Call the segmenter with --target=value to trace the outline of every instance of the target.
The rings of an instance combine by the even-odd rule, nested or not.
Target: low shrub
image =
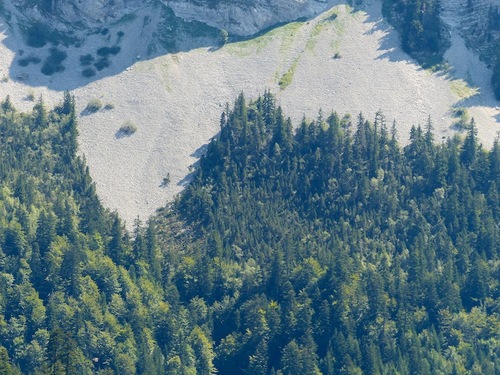
[[[109,66],[111,63],[109,59],[105,57],[103,57],[100,59],[95,63],[94,62],[94,67],[99,71],[100,71]]]
[[[34,91],[30,89],[28,92],[27,97],[26,95],[26,100],[29,101],[33,102],[35,100],[35,96]]]
[[[85,112],[90,113],[94,113],[98,111],[102,108],[102,102],[98,99],[93,99],[89,101],[85,109]]]
[[[171,180],[170,173],[167,173],[167,176],[163,178],[162,183],[161,181],[160,187],[168,187],[170,184]]]
[[[103,57],[107,57],[110,55],[116,55],[120,52],[121,48],[122,47],[116,46],[112,46],[114,47],[102,47],[97,50],[97,55]]]
[[[50,49],[50,54],[45,60],[41,70],[42,73],[49,76],[55,73],[64,71],[65,69],[62,63],[67,57],[67,53],[58,49],[54,47]]]
[[[81,55],[80,58],[80,64],[83,66],[87,66],[91,65],[94,61],[95,60],[93,56],[91,54],[87,54],[85,55]]]
[[[18,60],[18,65],[22,67],[25,67],[29,65],[30,63],[37,64],[41,62],[41,59],[38,57],[31,55],[29,56]]]
[[[88,68],[87,68],[82,71],[82,75],[88,78],[92,77],[96,75],[96,72],[94,68],[90,67]]]
[[[26,41],[27,45],[32,47],[39,48],[44,47],[47,43],[47,42],[50,37],[50,29],[44,24],[37,22],[30,26],[26,31]]]
[[[116,134],[117,138],[126,137],[130,136],[136,132],[137,131],[137,127],[130,121],[126,121],[119,129]]]

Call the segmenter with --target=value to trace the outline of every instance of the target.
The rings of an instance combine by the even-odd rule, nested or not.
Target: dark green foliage
[[[411,55],[421,62],[427,64],[434,64],[440,62],[448,44],[445,36],[446,34],[440,18],[439,0],[417,0],[413,1],[397,0],[383,0],[383,12],[386,18],[397,28],[401,35],[402,49]]]
[[[379,112],[372,123],[359,114],[356,121],[333,113],[313,121],[305,120],[294,130],[268,91],[251,104],[240,94],[231,110],[227,108],[221,118],[221,130],[201,160],[193,182],[173,205],[143,226],[138,218],[130,234],[116,215],[103,210],[83,160],[77,157],[75,102],[69,92],[54,110],[46,109],[41,98],[30,114],[18,113],[7,98],[0,107],[0,370],[8,374],[234,374],[399,374],[498,373],[499,278],[500,148],[498,140],[489,152],[479,145],[473,120],[467,134],[435,145],[430,119],[425,128],[412,127],[408,146],[401,147]]]
[[[22,67],[25,67],[29,65],[30,63],[37,64],[41,62],[41,59],[35,56],[31,55],[31,56],[26,57],[18,60],[18,64]]]
[[[29,26],[20,26],[23,32],[28,46],[39,48],[44,47],[48,42],[55,46],[62,44],[67,47],[70,45],[77,45],[82,42],[70,31],[70,32],[53,29],[48,25],[41,22],[36,22]],[[51,4],[52,0],[48,0]]]
[[[178,50],[177,41],[181,40],[187,36],[191,38],[200,38],[204,39],[209,38],[215,42],[217,41],[220,35],[220,30],[214,27],[209,26],[205,23],[197,21],[187,21],[179,17],[177,17],[171,8],[167,6],[161,6],[161,21],[158,26],[158,40],[162,46],[170,52]]]
[[[97,50],[97,55],[101,57],[107,57],[110,55],[115,55],[119,53],[121,49],[122,48],[118,46],[115,46],[111,47],[102,47]]]
[[[50,54],[45,60],[41,70],[42,73],[49,76],[54,74],[66,70],[62,63],[67,57],[67,53],[58,49],[54,47],[50,49]]]
[[[206,156],[201,159],[197,176],[180,199],[177,209],[192,228],[193,245],[186,247],[185,236],[170,241],[168,247],[174,249],[168,257],[179,298],[186,303],[202,298],[213,319],[212,336],[216,343],[214,363],[220,374],[272,373],[272,368],[284,374],[357,373],[446,373],[455,366],[466,371],[486,371],[499,366],[499,358],[492,350],[498,343],[496,334],[478,328],[482,321],[499,328],[497,288],[492,276],[498,272],[499,228],[491,224],[500,220],[496,206],[498,192],[497,151],[487,152],[478,144],[474,122],[463,140],[455,137],[440,145],[434,143],[430,119],[425,129],[413,127],[408,146],[401,148],[388,130],[383,115],[378,113],[373,124],[360,115],[354,126],[348,118],[340,119],[335,113],[312,122],[303,121],[294,134],[290,123],[275,105],[271,94],[267,93],[249,105],[241,95],[232,109],[222,114],[220,135],[209,144]],[[482,346],[476,345],[474,336],[465,334],[466,321],[480,331]],[[444,353],[455,352],[459,356],[451,359]]]
[[[36,48],[40,48],[46,45],[48,40],[50,37],[50,29],[45,24],[37,22],[28,28],[26,32],[26,41],[27,45]]]
[[[162,255],[159,250],[154,228],[140,229],[144,244],[143,256],[136,261],[131,252],[131,241],[118,219],[103,209],[95,193],[95,189],[83,160],[76,156],[77,146],[77,132],[74,97],[65,92],[62,103],[52,110],[46,109],[41,98],[30,114],[18,113],[7,99],[0,106],[0,245],[0,373],[5,374],[133,374],[139,371],[139,363],[144,365],[143,374],[162,373],[165,344],[161,350],[154,342],[166,332],[169,307],[156,280],[161,280]],[[193,328],[185,327],[186,338]]]
[[[91,54],[87,54],[85,55],[81,55],[80,58],[80,63],[82,66],[86,66],[91,65],[94,61],[95,60],[93,56]]]
[[[96,72],[94,68],[88,67],[90,68],[87,68],[82,71],[82,75],[88,78],[92,77],[96,75]]]
[[[107,67],[111,64],[110,60],[106,57],[103,57],[98,60],[98,61],[94,63],[94,67],[99,71],[100,71]]]

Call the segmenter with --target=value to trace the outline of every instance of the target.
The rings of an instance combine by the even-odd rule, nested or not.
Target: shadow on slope
[[[419,64],[410,56],[402,50],[401,45],[400,35],[382,16],[381,11],[375,11],[372,4],[370,9],[365,9],[367,16],[364,22],[368,24],[373,24],[373,27],[368,30],[365,35],[381,34],[382,35],[379,39],[380,43],[378,50],[382,53],[376,58],[380,60],[386,59],[392,62],[399,62],[403,61],[417,65]]]
[[[5,36],[3,44],[15,54],[9,69],[9,75],[11,79],[33,87],[44,86],[57,91],[72,90],[86,85],[96,80],[115,75],[127,70],[139,60],[151,59],[164,54],[186,51],[202,47],[214,47],[220,43],[220,30],[196,21],[185,21],[175,16],[172,10],[165,5],[155,4],[140,9],[105,27],[90,29],[84,29],[75,25],[75,30],[65,33],[52,29],[48,25],[40,23],[28,23],[22,16],[13,12],[9,16],[9,22],[4,16],[0,19],[1,31]]]
[[[419,61],[405,52],[401,47],[401,38],[397,30],[386,21],[379,10],[372,7],[363,8],[366,12],[367,16],[364,22],[373,25],[365,34],[370,35],[378,33],[381,35],[379,39],[379,48],[380,54],[377,59],[386,59],[392,62],[405,62],[409,64],[414,64],[418,70],[427,69],[428,73],[442,78],[449,82],[451,90],[458,97],[457,101],[453,106],[452,111],[463,108],[468,109],[475,107],[484,107],[497,108],[499,102],[494,99],[491,85],[489,79],[489,74],[486,79],[481,76],[471,80],[469,72],[463,72],[462,69],[455,69],[446,58],[446,52],[454,48],[455,50],[462,48],[460,57],[463,59],[471,59],[472,52],[466,49],[465,45],[461,46],[456,44],[451,36],[443,38],[443,45],[446,49],[442,51],[442,57],[436,56]],[[473,65],[483,64],[476,58]],[[500,114],[495,117],[496,122],[500,122]]]
[[[185,52],[199,48],[206,48],[211,52],[216,51],[227,42],[238,42],[258,38],[290,22],[278,23],[250,36],[245,37],[233,35],[223,40],[223,31],[197,21],[186,21],[176,16],[171,8],[161,3],[153,3],[106,26],[86,30],[80,25],[73,25],[76,30],[65,33],[52,29],[47,25],[39,23],[28,23],[22,15],[12,11],[10,21],[6,23],[4,15],[0,15],[0,25],[4,26],[3,34],[7,37],[2,41],[4,45],[16,54],[9,69],[9,75],[11,79],[33,87],[43,86],[56,91],[72,90],[86,85],[92,82],[129,70],[138,60],[151,59],[170,53]],[[305,22],[309,18],[303,17],[295,21]]]

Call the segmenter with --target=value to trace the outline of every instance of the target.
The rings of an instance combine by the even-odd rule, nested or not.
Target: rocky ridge
[[[332,0],[267,0],[239,1],[224,0],[218,1],[167,0],[163,2],[174,10],[176,15],[187,20],[194,20],[203,22],[211,26],[224,29],[233,34],[244,36],[252,35],[264,29],[279,23],[290,21],[305,17],[309,18],[331,7]]]
[[[43,0],[36,2],[29,0],[10,0],[28,19],[40,21],[45,20],[59,27],[70,24],[90,27],[118,21],[123,17],[151,4],[155,1],[159,1],[173,10],[177,16],[189,21],[193,20],[203,22],[210,26],[226,30],[235,35],[244,36],[249,36],[279,23],[291,21],[305,17],[309,18],[327,9],[332,1],[328,0],[262,0],[242,1],[220,0],[92,0],[85,1],[73,0],[56,1],[52,0]]]

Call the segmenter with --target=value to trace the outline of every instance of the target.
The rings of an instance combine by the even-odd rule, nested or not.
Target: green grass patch
[[[316,43],[316,39],[318,35],[322,32],[325,26],[325,23],[321,22],[320,22],[315,25],[315,26],[311,32],[308,40],[306,44],[306,49],[310,51],[313,51],[315,47]]]
[[[458,120],[457,121],[453,123],[452,127],[460,131],[469,129],[470,127],[470,117],[467,109],[463,107],[457,107],[452,109],[453,117],[454,117]]]
[[[282,38],[280,52],[282,55],[290,50],[296,38],[304,24],[304,22],[292,22],[282,27],[282,30],[280,30],[280,34]]]
[[[31,88],[28,92],[27,97],[26,95],[26,100],[29,101],[33,102],[35,99],[35,94],[33,90]]]
[[[296,58],[293,62],[290,67],[281,78],[278,83],[279,86],[281,90],[284,90],[292,83],[296,68],[298,64],[299,58]]]
[[[280,48],[280,52],[285,52],[290,49],[301,26],[303,26],[304,22],[296,21],[297,22],[292,22],[279,27],[274,28],[267,32],[261,35],[248,39],[232,43],[225,46],[225,50],[231,54],[243,57],[262,52],[272,41],[278,38],[282,38],[282,44]]]
[[[90,113],[94,113],[98,111],[102,108],[102,102],[98,99],[91,99],[88,103],[84,111],[90,114]]]
[[[454,80],[450,82],[450,87],[453,93],[459,97],[460,99],[464,99],[469,98],[478,94],[479,94],[479,89],[474,87],[470,87],[464,80],[458,79],[459,80]]]

